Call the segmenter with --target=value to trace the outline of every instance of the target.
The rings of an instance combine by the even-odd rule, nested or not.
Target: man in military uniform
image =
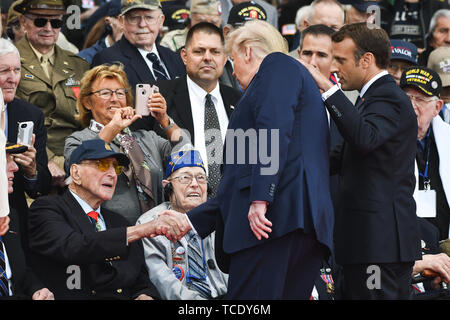
[[[84,72],[89,69],[89,63],[78,56],[55,45],[62,26],[62,18],[65,13],[65,7],[62,0],[24,0],[21,5],[17,6],[16,10],[22,14],[20,20],[26,31],[26,36],[15,44],[21,55],[22,77],[17,90],[16,96],[41,108],[44,113],[47,132],[47,144],[48,166],[53,178],[53,185],[63,186],[65,174],[63,167],[64,162],[63,153],[65,137],[76,131],[81,129],[80,124],[75,120],[76,108],[76,101],[79,90],[79,82]]]
[[[187,35],[189,28],[200,22],[208,22],[220,27],[222,22],[220,2],[213,0],[191,0],[189,23],[187,27],[183,29],[179,29],[173,30],[167,33],[161,40],[160,45],[165,46],[169,48],[174,51],[177,51],[184,47]]]

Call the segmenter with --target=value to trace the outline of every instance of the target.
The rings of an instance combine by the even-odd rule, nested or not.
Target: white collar
[[[95,211],[99,213],[100,216],[100,206],[95,210],[84,200],[81,198],[71,190],[69,188],[69,190],[74,197],[80,205],[85,213],[86,214],[92,211]]]
[[[189,90],[190,88],[190,93],[194,94],[199,100],[199,101],[203,101],[208,93],[202,88],[197,84],[187,75],[187,83]],[[218,81],[217,82],[215,88],[209,93],[214,99],[214,103],[217,104],[217,100],[218,101],[221,99],[220,88]]]
[[[370,79],[362,88],[359,95],[362,98],[365,93],[372,84],[377,80],[383,76],[387,75],[389,73],[385,70],[383,70]]]

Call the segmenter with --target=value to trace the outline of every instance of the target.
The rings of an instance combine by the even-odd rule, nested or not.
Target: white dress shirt
[[[187,82],[194,127],[194,133],[195,141],[193,141],[195,147],[199,152],[207,170],[208,168],[208,162],[205,141],[204,123],[205,111],[205,105],[207,92],[199,86],[187,76]],[[221,95],[218,81],[216,86],[210,93],[213,102],[215,106],[218,117],[222,138],[222,142],[224,142],[229,121]]]
[[[95,211],[98,213],[98,222],[101,228],[101,231],[105,231],[106,229],[106,225],[102,215],[101,216],[100,210],[100,206],[95,210],[92,208],[90,206],[87,202],[80,198],[80,197],[70,190],[69,190],[74,197],[80,205],[87,216],[88,212]]]

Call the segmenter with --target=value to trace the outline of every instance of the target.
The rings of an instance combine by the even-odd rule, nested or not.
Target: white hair
[[[296,15],[295,19],[295,23],[297,27],[301,27],[301,26],[303,22],[306,18],[310,8],[309,4],[298,9]]]
[[[7,54],[12,53],[16,53],[19,58],[20,61],[20,54],[18,50],[14,45],[13,43],[12,43],[8,40],[1,38],[0,39],[0,57]]]
[[[437,24],[437,20],[442,17],[444,17],[450,19],[450,10],[448,9],[440,9],[434,13],[430,21],[429,30],[429,34],[431,34],[434,32],[434,28],[435,30]]]

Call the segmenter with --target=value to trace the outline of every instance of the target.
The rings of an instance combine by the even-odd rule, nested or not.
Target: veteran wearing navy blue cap
[[[113,151],[105,141],[98,139],[84,141],[73,152],[70,158],[70,171],[72,182],[62,195],[56,195],[38,198],[31,206],[29,216],[30,261],[39,277],[54,294],[56,299],[151,299],[158,296],[158,292],[150,282],[144,260],[142,242],[137,240],[164,232],[170,236],[169,230],[179,232],[176,220],[167,215],[138,226],[128,226],[127,220],[120,215],[101,207],[103,202],[112,198],[117,180],[117,175],[121,174],[123,166],[128,166],[129,160],[125,155]],[[72,275],[78,280],[71,283],[67,278]]]
[[[413,66],[417,65],[418,54],[418,50],[416,46],[409,42],[401,40],[390,40],[391,54],[390,63],[387,69],[389,73],[393,76],[397,84],[400,85],[400,79],[404,71],[409,68]]]
[[[171,242],[163,236],[143,239],[144,251],[146,263],[149,272],[150,280],[157,288],[163,299],[172,300],[193,300],[216,299],[225,295],[227,291],[228,276],[220,271],[215,258],[214,249],[215,234],[210,235],[202,239],[192,231],[175,243]],[[151,221],[157,217],[159,213],[165,210],[174,210],[184,213],[207,201],[208,186],[205,166],[198,151],[191,149],[171,154],[166,170],[165,177],[162,181],[165,193],[165,198],[169,200],[143,214],[137,221],[137,225]],[[198,243],[197,249],[193,246]]]

